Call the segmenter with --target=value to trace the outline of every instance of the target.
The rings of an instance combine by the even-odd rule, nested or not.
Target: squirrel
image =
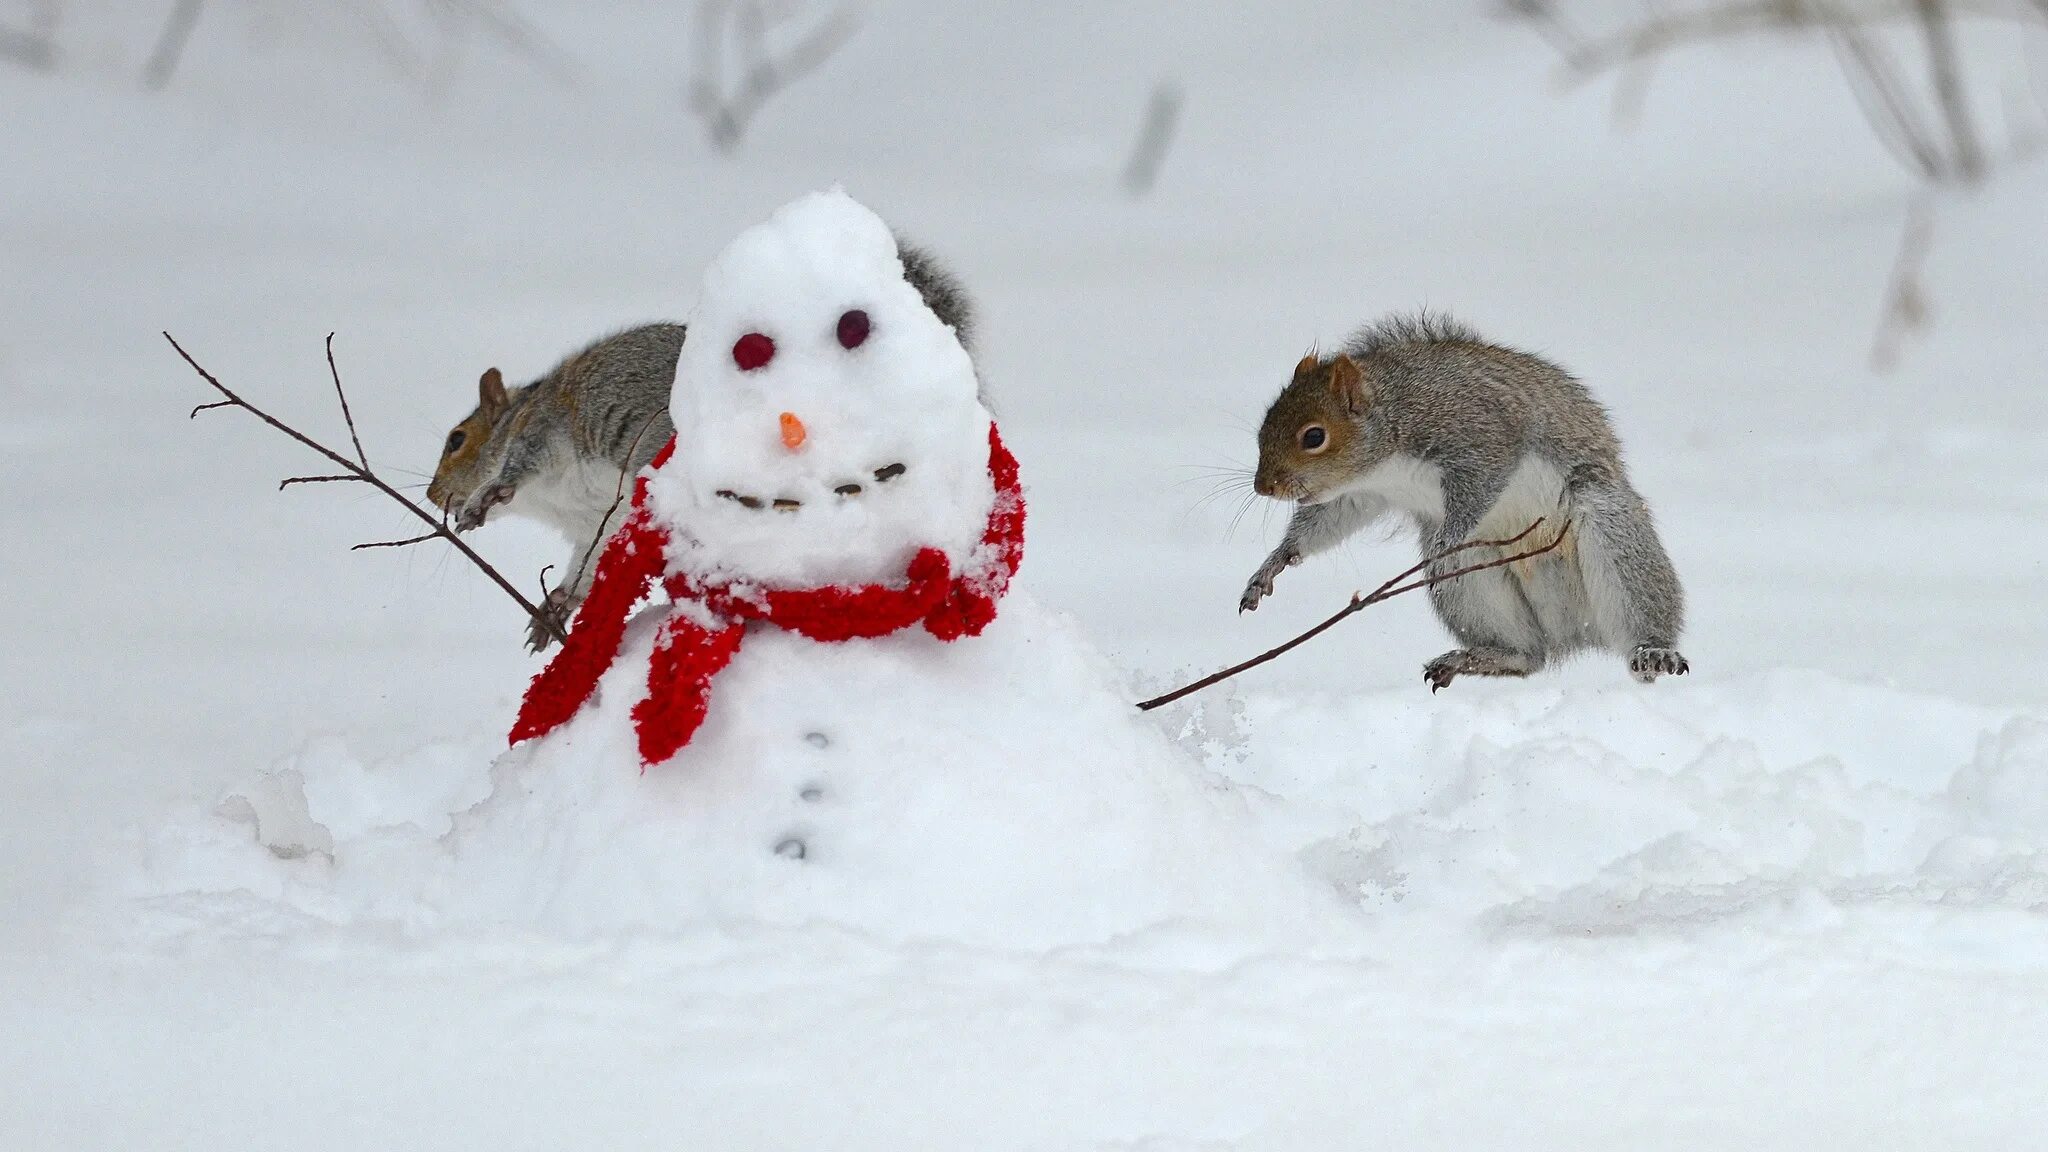
[[[1461,675],[1525,676],[1572,652],[1600,647],[1622,655],[1640,682],[1690,671],[1676,646],[1682,624],[1684,594],[1658,537],[1647,504],[1628,481],[1607,413],[1576,378],[1541,357],[1491,344],[1456,321],[1426,313],[1383,320],[1360,329],[1335,356],[1305,356],[1262,419],[1254,490],[1297,505],[1282,540],[1253,575],[1240,599],[1240,612],[1255,610],[1281,572],[1391,514],[1416,525],[1425,558],[1476,539],[1509,538],[1543,516],[1551,527],[1525,547],[1560,541],[1549,553],[1430,586],[1432,606],[1462,647],[1429,661],[1422,674],[1434,693]],[[1471,552],[1436,559],[1427,570],[1434,577],[1476,561]]]
[[[627,510],[631,477],[646,466],[675,433],[667,407],[686,327],[677,323],[651,323],[606,336],[570,355],[530,385],[508,389],[497,367],[481,374],[477,407],[449,432],[426,496],[452,517],[459,533],[475,529],[502,511],[538,519],[559,529],[572,544],[567,579],[548,593],[528,631],[528,648],[542,652],[565,627],[589,590],[602,544],[617,529]],[[898,239],[905,278],[972,353],[973,307],[959,281],[928,251]]]

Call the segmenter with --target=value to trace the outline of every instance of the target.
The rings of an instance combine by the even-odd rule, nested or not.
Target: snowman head
[[[707,270],[679,362],[669,406],[679,435],[675,455],[648,481],[651,512],[671,530],[670,568],[713,580],[793,587],[882,582],[899,577],[919,548],[938,547],[960,569],[978,543],[995,496],[988,469],[990,418],[979,402],[974,366],[951,328],[940,322],[906,279],[891,230],[873,213],[836,189],[798,199],[734,240]]]

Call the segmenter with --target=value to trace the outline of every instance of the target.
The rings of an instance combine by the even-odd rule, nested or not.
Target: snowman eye
[[[871,320],[864,310],[854,309],[844,312],[838,320],[836,330],[837,339],[843,348],[851,350],[861,346],[871,333]]]
[[[750,371],[763,367],[773,359],[776,349],[774,341],[766,335],[758,332],[748,332],[739,338],[732,347],[732,357],[736,365],[743,371]]]

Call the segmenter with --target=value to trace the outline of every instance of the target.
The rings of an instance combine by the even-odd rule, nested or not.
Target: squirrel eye
[[[1313,453],[1322,451],[1327,445],[1327,434],[1325,428],[1320,425],[1309,425],[1302,430],[1299,437],[1300,446],[1306,451]]]
[[[450,455],[460,450],[466,439],[466,434],[459,429],[450,433],[444,448],[444,455]]]
[[[836,332],[838,341],[844,349],[851,350],[861,346],[869,336],[871,328],[870,318],[864,310],[852,309],[842,314],[837,323]]]

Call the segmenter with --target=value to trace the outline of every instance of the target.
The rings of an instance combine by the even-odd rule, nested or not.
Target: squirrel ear
[[[1361,414],[1369,408],[1372,398],[1372,391],[1357,363],[1349,355],[1339,355],[1330,366],[1330,386],[1332,395],[1352,413]]]
[[[1322,366],[1315,353],[1305,355],[1298,363],[1294,371],[1294,378],[1299,379],[1309,375]]]
[[[479,401],[481,406],[487,410],[500,408],[508,404],[508,397],[499,369],[492,367],[483,373],[479,382]]]

